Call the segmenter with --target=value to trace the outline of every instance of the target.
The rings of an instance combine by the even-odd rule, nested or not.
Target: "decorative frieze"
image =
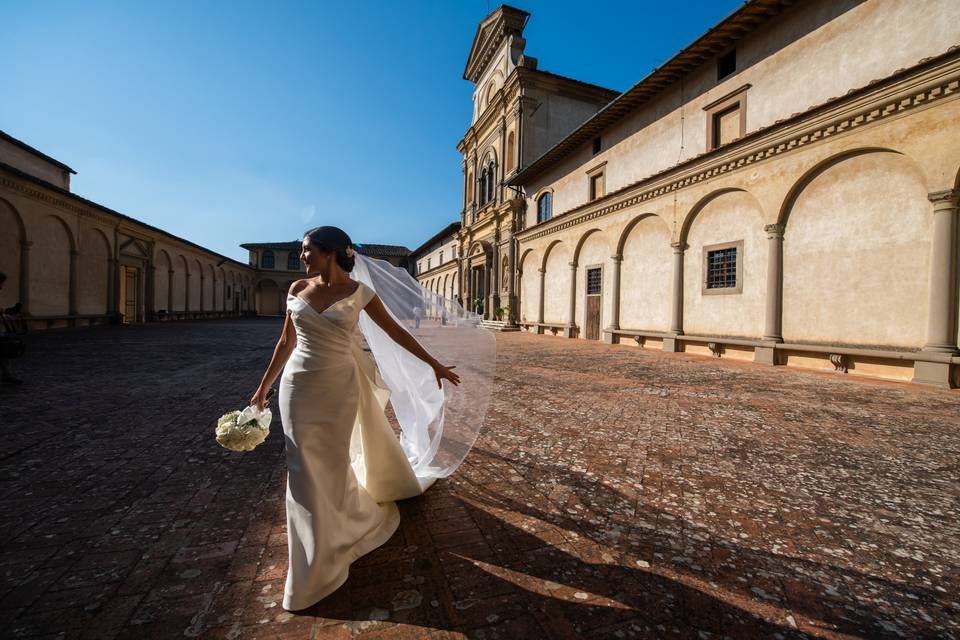
[[[660,185],[638,192],[632,191],[636,186],[652,179],[646,179],[606,197],[607,204],[566,219],[576,208],[555,216],[555,224],[547,224],[541,229],[531,229],[532,233],[523,237],[524,241],[541,238],[704,181],[810,145],[848,131],[902,114],[910,110],[957,95],[960,91],[960,77],[955,70],[951,78],[942,78],[933,86],[927,86],[907,96],[887,96],[882,104],[854,110],[827,122],[820,122],[814,127],[792,133],[785,139],[775,139],[784,132],[779,122],[770,126],[765,136],[762,130],[753,135],[761,134],[758,139],[744,140],[735,146],[741,148],[741,155],[723,158],[718,161],[711,157],[704,158],[704,163],[714,160],[714,164],[692,168],[692,172]],[[903,90],[900,86],[894,85],[888,88],[888,94]],[[594,207],[595,202],[577,208]],[[842,108],[842,104],[835,104],[836,109]]]

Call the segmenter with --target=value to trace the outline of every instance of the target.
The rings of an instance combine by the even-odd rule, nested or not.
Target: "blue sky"
[[[74,168],[73,192],[245,262],[241,242],[293,240],[312,225],[333,224],[343,227],[358,242],[401,244],[413,248],[458,216],[462,181],[456,144],[469,125],[472,85],[461,77],[477,23],[498,4],[481,0],[336,2],[37,2],[1,0],[0,20],[5,26],[0,51],[5,73],[0,94],[0,128]],[[525,32],[527,53],[537,58],[542,69],[622,91],[742,4],[731,0],[601,3],[531,0],[514,3],[533,14]]]

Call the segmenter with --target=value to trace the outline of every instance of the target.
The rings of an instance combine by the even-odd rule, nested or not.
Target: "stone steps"
[[[518,326],[511,324],[506,321],[486,320],[487,319],[481,321],[481,326],[482,326],[493,331],[506,332],[519,331],[520,329]]]

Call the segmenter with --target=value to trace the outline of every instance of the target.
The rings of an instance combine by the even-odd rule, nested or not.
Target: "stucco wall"
[[[670,328],[672,272],[672,250],[670,246],[670,229],[661,217],[653,215],[642,219],[631,229],[624,245],[621,274],[620,327],[666,332]]]
[[[705,152],[707,113],[702,108],[747,83],[746,130],[747,134],[907,67],[928,57],[941,54],[960,41],[960,4],[952,0],[825,0],[797,5],[772,21],[766,28],[741,40],[737,46],[737,73],[717,82],[714,59],[688,74],[683,81],[664,90],[659,96],[602,133],[604,150],[594,157],[588,144],[525,185],[528,198],[528,225],[536,222],[533,194],[548,185],[554,188],[554,216],[584,203],[587,199],[587,169],[604,160],[606,189],[609,193]]]
[[[520,265],[522,274],[519,285],[520,297],[520,308],[517,317],[521,320],[527,322],[534,322],[538,321],[539,303],[539,271],[541,264],[541,256],[536,252],[532,251],[525,254]]]
[[[69,190],[70,186],[69,173],[64,169],[4,139],[0,139],[0,162],[10,165],[28,174],[50,183],[60,188]]]
[[[833,163],[818,172],[802,190],[789,210],[784,240],[784,292],[783,338],[789,342],[856,342],[867,345],[921,347],[925,339],[929,278],[928,271],[932,217],[923,178],[908,159],[893,153],[867,153]]]
[[[687,237],[688,246],[684,258],[684,331],[688,334],[753,337],[761,337],[763,332],[767,253],[766,240],[763,230],[764,216],[756,199],[746,192],[737,191],[722,194],[709,201],[700,211],[692,222]],[[704,246],[743,241],[742,264],[742,293],[705,294],[702,290],[704,281]]]
[[[586,327],[586,279],[587,269],[601,267],[601,302],[600,325],[601,330],[609,324],[609,310],[612,291],[609,282],[609,259],[613,252],[611,245],[613,244],[606,233],[598,230],[589,234],[583,242],[578,258],[575,301],[576,307],[575,323],[580,329],[580,336],[584,338]]]
[[[551,249],[546,262],[544,307],[544,322],[549,323],[567,323],[569,319],[569,307],[570,263],[572,256],[570,249],[565,243],[560,243]]]

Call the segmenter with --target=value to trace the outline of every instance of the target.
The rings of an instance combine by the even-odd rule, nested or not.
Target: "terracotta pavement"
[[[226,410],[240,407],[254,390],[280,326],[273,320],[227,320],[54,332],[29,336],[29,354],[18,366],[26,385],[0,388],[3,437],[0,449],[0,636],[43,638],[633,638],[960,637],[960,393],[623,347],[519,334],[498,335],[496,398],[476,446],[461,469],[419,498],[401,502],[402,527],[388,544],[356,562],[344,588],[302,615],[287,614],[280,605],[286,567],[283,439],[278,417],[267,443],[246,455],[224,451],[211,438],[215,419]]]

